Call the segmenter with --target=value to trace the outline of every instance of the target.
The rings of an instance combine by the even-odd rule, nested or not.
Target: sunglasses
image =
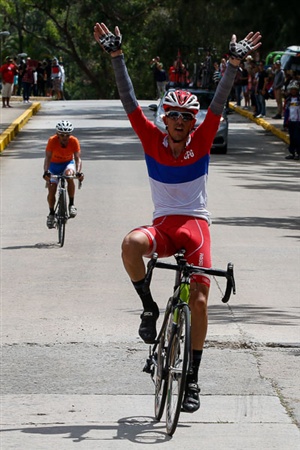
[[[70,137],[70,134],[65,133],[67,134],[63,133],[58,133],[57,132],[58,136],[63,137]]]
[[[188,112],[170,111],[166,113],[166,115],[167,117],[175,121],[176,121],[181,117],[184,122],[191,121],[195,119],[195,115],[192,113]]]

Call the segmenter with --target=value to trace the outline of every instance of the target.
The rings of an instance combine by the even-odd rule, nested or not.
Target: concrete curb
[[[41,108],[41,104],[40,102],[36,102],[31,105],[28,109],[15,120],[12,123],[0,136],[0,152],[2,152],[6,147],[14,138],[23,127],[33,115],[37,113],[37,111]]]
[[[231,102],[229,103],[230,109],[231,109],[244,116],[261,126],[268,131],[272,132],[275,135],[285,142],[285,143],[289,145],[290,141],[289,136],[285,132],[280,130],[274,126],[272,125],[266,120],[262,118],[255,118],[252,113],[239,107],[234,105],[235,104]]]

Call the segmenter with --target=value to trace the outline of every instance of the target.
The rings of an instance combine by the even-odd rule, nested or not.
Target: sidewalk
[[[271,132],[282,140],[287,144],[289,144],[289,136],[287,132],[283,130],[283,119],[280,120],[271,118],[277,114],[276,101],[271,99],[266,101],[266,117],[258,119],[254,117],[252,112],[250,110],[246,110],[241,107],[235,106],[234,102],[230,102],[230,108],[241,115],[245,116],[245,117],[261,126],[266,130]]]
[[[37,113],[41,106],[40,102],[33,101],[32,103],[27,104],[23,104],[20,100],[16,100],[12,98],[10,103],[12,107],[10,108],[3,108],[1,101],[0,118],[0,154],[14,138],[32,116]]]

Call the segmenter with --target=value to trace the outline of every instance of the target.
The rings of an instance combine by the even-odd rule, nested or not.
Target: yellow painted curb
[[[12,123],[0,136],[0,152],[2,152],[6,147],[14,138],[23,127],[33,115],[37,113],[37,112],[41,107],[41,103],[37,102],[31,105],[25,112],[14,121]]]
[[[268,131],[272,132],[275,135],[281,139],[287,144],[289,145],[290,144],[290,140],[288,134],[280,130],[274,126],[272,125],[262,118],[255,118],[252,113],[234,105],[231,101],[229,105],[231,109],[235,111],[261,126]]]

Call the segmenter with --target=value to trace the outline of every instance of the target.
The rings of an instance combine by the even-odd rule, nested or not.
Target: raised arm
[[[210,108],[214,114],[218,115],[222,114],[223,109],[232,87],[235,78],[236,72],[241,60],[243,60],[246,56],[254,51],[261,46],[261,36],[259,32],[254,33],[250,32],[242,41],[238,42],[237,41],[236,35],[232,35],[232,37],[229,46],[229,53],[230,55],[228,64],[226,69],[224,75],[219,83],[217,88],[213,99],[211,103]]]
[[[121,49],[122,37],[119,28],[115,26],[115,34],[111,33],[104,23],[96,23],[94,30],[94,37],[104,51],[110,54],[112,58],[112,63],[115,75],[118,92],[124,108],[127,114],[133,112],[138,107],[138,103],[135,94],[133,86],[126,67],[124,57]]]

